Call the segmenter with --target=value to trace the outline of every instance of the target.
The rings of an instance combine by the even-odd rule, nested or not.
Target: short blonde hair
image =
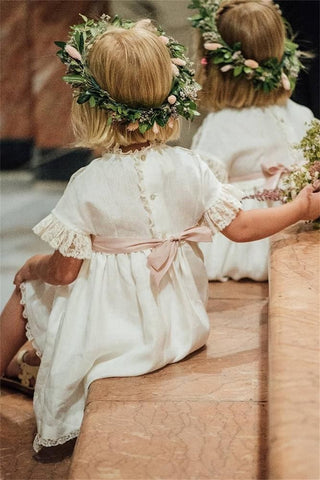
[[[88,65],[93,76],[101,88],[105,89],[115,101],[134,107],[158,107],[164,102],[171,90],[173,78],[170,54],[166,46],[155,33],[155,29],[148,20],[142,20],[129,29],[111,27],[97,39],[89,52]],[[74,98],[71,118],[78,146],[90,148],[100,151],[107,151],[117,147],[146,142],[164,142],[178,138],[180,131],[180,122],[175,119],[172,129],[168,124],[160,128],[157,134],[151,129],[143,134],[137,130],[129,131],[127,123],[117,122],[107,125],[108,114],[103,110],[96,107],[90,107],[89,103],[78,104]]]
[[[229,46],[241,41],[241,50],[245,58],[252,59],[260,62],[269,58],[277,58],[280,62],[284,53],[286,34],[284,23],[279,11],[270,0],[225,0],[221,5],[217,13],[217,23],[219,32],[224,40]],[[239,109],[252,106],[261,107],[276,104],[285,104],[292,92],[286,90],[281,86],[269,92],[255,89],[252,82],[246,78],[233,76],[233,72],[221,72],[219,66],[209,61],[208,65],[198,65],[196,77],[202,88],[199,94],[199,99],[202,107],[210,111],[217,111],[226,108],[235,108]],[[205,56],[206,52],[203,46],[203,39],[199,34],[198,43],[198,55],[199,59]]]

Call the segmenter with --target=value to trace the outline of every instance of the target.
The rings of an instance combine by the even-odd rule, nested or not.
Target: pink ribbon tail
[[[290,171],[285,165],[281,164],[271,165],[273,164],[269,165],[266,163],[262,163],[261,167],[264,175],[265,175],[266,179],[266,181],[264,187],[267,190],[275,190],[277,187],[282,176],[283,175],[289,173]]]
[[[161,244],[154,247],[149,255],[147,264],[150,270],[152,281],[159,287],[161,280],[167,272],[174,261],[178,248],[181,241],[196,242],[210,242],[212,239],[212,234],[209,228],[204,226],[200,226],[198,227],[192,227],[183,231],[181,235],[167,239]]]

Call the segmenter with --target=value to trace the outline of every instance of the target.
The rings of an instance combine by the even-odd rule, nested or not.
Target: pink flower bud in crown
[[[160,37],[159,35],[159,38],[166,46],[169,42],[169,38],[165,36],[161,35]]]
[[[167,98],[169,104],[173,105],[176,101],[177,100],[176,96],[172,94],[172,95],[169,96],[168,99]]]
[[[204,44],[204,48],[207,50],[214,51],[222,47],[222,44],[218,43],[215,43],[207,42]]]
[[[291,90],[291,87],[290,82],[286,74],[284,73],[282,73],[281,76],[281,80],[283,88],[287,91]]]
[[[259,63],[254,60],[250,59],[246,59],[248,60],[245,60],[244,65],[253,69],[255,69],[259,67]]]
[[[204,66],[208,64],[208,62],[206,58],[204,57],[200,59],[202,60],[200,61],[201,65],[205,65]]]
[[[180,66],[184,66],[186,65],[186,61],[180,58],[171,58],[172,63],[174,63],[176,65]]]
[[[80,53],[74,47],[70,45],[66,45],[65,48],[65,50],[68,54],[70,56],[74,59],[77,60],[82,61],[82,58]]]
[[[168,124],[169,128],[173,129],[175,120],[174,117],[170,117],[169,122],[168,120]]]
[[[138,129],[139,127],[139,123],[137,122],[133,122],[135,123],[131,123],[127,126],[127,130],[130,131],[134,131]]]
[[[152,131],[156,134],[158,134],[160,130],[158,125],[157,122],[154,122],[154,124],[152,128]]]
[[[179,71],[178,67],[174,64],[172,62],[172,72],[174,76],[179,76]]]
[[[225,65],[219,69],[223,72],[231,71],[229,70],[233,69],[232,65]]]

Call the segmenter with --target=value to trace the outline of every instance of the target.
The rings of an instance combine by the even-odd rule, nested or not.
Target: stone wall
[[[108,11],[108,2],[84,0],[70,1],[47,0],[33,1],[29,0],[19,1],[1,0],[0,26],[2,31],[1,54],[1,128],[0,132],[2,169],[8,169],[30,163],[30,165],[41,178],[46,176],[46,170],[54,171],[57,178],[68,178],[74,169],[79,168],[87,155],[87,152],[76,153],[75,158],[71,150],[63,148],[72,145],[73,137],[69,120],[71,100],[71,90],[61,79],[65,69],[56,56],[57,48],[53,41],[67,39],[70,24],[78,23],[79,12],[89,16],[95,16]]]

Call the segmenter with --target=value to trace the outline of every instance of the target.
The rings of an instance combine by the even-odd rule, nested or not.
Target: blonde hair
[[[171,90],[173,78],[170,54],[166,46],[155,33],[150,21],[142,20],[130,29],[117,28],[113,27],[97,38],[90,51],[88,59],[88,65],[93,76],[101,88],[105,89],[115,101],[134,107],[158,107],[163,103]],[[177,118],[171,128],[168,124],[155,133],[152,128],[143,134],[137,130],[131,131],[127,130],[128,124],[117,122],[107,125],[108,115],[105,111],[96,107],[92,107],[87,103],[79,105],[74,97],[71,118],[78,146],[90,148],[100,151],[106,151],[121,146],[148,142],[164,142],[178,138],[180,131],[180,124]]]
[[[270,0],[225,0],[217,12],[217,26],[223,40],[229,45],[233,45],[237,42],[241,42],[241,50],[245,58],[260,62],[269,58],[276,58],[280,61],[283,57],[286,35],[284,23],[279,11]],[[226,108],[235,108],[239,109],[253,106],[262,107],[275,104],[285,104],[292,92],[286,90],[281,86],[270,92],[255,89],[251,81],[246,78],[233,76],[233,72],[221,72],[219,66],[209,61],[209,65],[199,66],[197,70],[196,78],[202,87],[199,96],[201,106],[210,111],[217,111]],[[198,58],[204,57],[206,52],[203,46],[203,39],[199,34],[198,43]]]

